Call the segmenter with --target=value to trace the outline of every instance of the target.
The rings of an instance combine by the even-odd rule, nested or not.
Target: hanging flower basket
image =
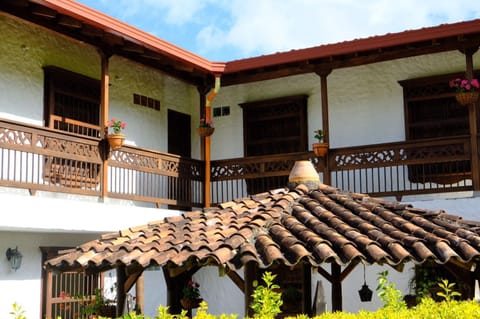
[[[328,147],[329,147],[328,143],[313,143],[313,146],[312,144],[314,154],[318,157],[324,157],[328,151]]]
[[[197,129],[197,133],[202,137],[211,136],[214,132],[215,128],[213,127],[198,127]]]
[[[189,310],[196,308],[198,308],[203,299],[199,298],[194,299],[190,298],[182,298],[180,301],[181,304],[184,309]]]
[[[123,146],[125,139],[125,135],[123,134],[108,134],[107,137],[107,139],[111,149],[117,149]]]
[[[476,91],[472,91],[468,92],[457,92],[456,94],[456,98],[459,103],[460,104],[464,106],[467,105],[473,104],[477,102],[479,98],[480,94],[480,92]]]

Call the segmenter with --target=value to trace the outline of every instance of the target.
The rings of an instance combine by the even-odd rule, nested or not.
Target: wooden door
[[[186,157],[191,157],[191,117],[190,115],[171,110],[168,110],[168,153],[174,154]]]
[[[191,115],[186,114],[171,110],[168,110],[168,153],[179,155],[183,157],[191,158]],[[192,192],[191,187],[191,181],[189,176],[182,176],[182,172],[179,172],[179,177],[169,177],[168,182],[168,186],[169,198],[176,200],[180,204],[176,205],[169,205],[169,208],[176,209],[188,210],[192,208],[186,203],[191,203],[191,196]]]

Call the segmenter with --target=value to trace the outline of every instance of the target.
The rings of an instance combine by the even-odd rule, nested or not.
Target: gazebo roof
[[[91,273],[124,266],[130,274],[154,265],[180,269],[198,265],[216,264],[229,269],[238,269],[250,262],[254,262],[261,268],[267,268],[275,263],[291,266],[301,263],[308,263],[314,267],[333,262],[342,266],[357,262],[385,264],[398,267],[409,261],[420,263],[427,261],[443,264],[450,261],[468,264],[480,261],[480,248],[479,223],[465,221],[460,217],[441,211],[432,211],[420,209],[407,205],[374,198],[364,194],[345,192],[321,183],[319,190],[310,190],[301,185],[294,190],[283,188],[222,204],[215,208],[191,212],[104,235],[100,238],[82,245],[46,262],[46,267],[62,270],[81,269]]]

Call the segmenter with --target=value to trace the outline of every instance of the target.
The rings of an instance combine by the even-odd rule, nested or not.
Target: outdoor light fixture
[[[23,256],[22,255],[18,249],[18,247],[14,248],[16,249],[10,248],[8,248],[6,252],[6,256],[8,261],[9,261],[11,269],[16,271],[17,270],[21,267],[21,264]]]
[[[372,295],[373,293],[371,289],[370,290],[367,284],[366,285],[365,272],[365,265],[363,265],[364,275],[364,283],[362,287],[359,291],[360,298],[362,302],[370,302],[372,299]]]

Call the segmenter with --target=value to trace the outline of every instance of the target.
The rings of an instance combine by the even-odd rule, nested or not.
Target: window
[[[239,104],[243,109],[244,141],[244,152],[245,156],[263,156],[267,155],[300,152],[308,151],[307,122],[307,96],[301,95]],[[280,187],[286,187],[288,180],[288,176],[276,176],[278,177],[259,178],[247,180],[247,190],[249,194],[253,194]]]
[[[458,76],[458,74],[452,74],[440,76],[401,81],[404,92],[405,120],[406,140],[417,140],[433,138],[441,138],[461,136],[465,136],[469,134],[469,123],[468,108],[459,105],[455,98],[455,94],[448,84],[450,80]],[[410,165],[408,169],[409,179],[412,182],[422,183],[431,182],[442,184],[450,184],[455,183],[465,178],[464,172],[470,170],[470,165],[469,161],[460,161],[455,163],[439,163],[424,165]]]
[[[44,117],[45,125],[51,128],[85,136],[94,137],[100,137],[100,82],[96,80],[55,67],[44,67],[45,78]],[[99,164],[52,156],[45,156],[44,177],[48,182],[66,187],[79,188],[95,188],[99,182]],[[72,145],[64,145],[65,150],[71,150]]]
[[[44,111],[45,123],[48,127],[79,134],[95,137],[99,137],[100,128],[99,124],[100,120],[100,81],[86,77],[69,71],[54,67],[45,67],[45,104]]]

